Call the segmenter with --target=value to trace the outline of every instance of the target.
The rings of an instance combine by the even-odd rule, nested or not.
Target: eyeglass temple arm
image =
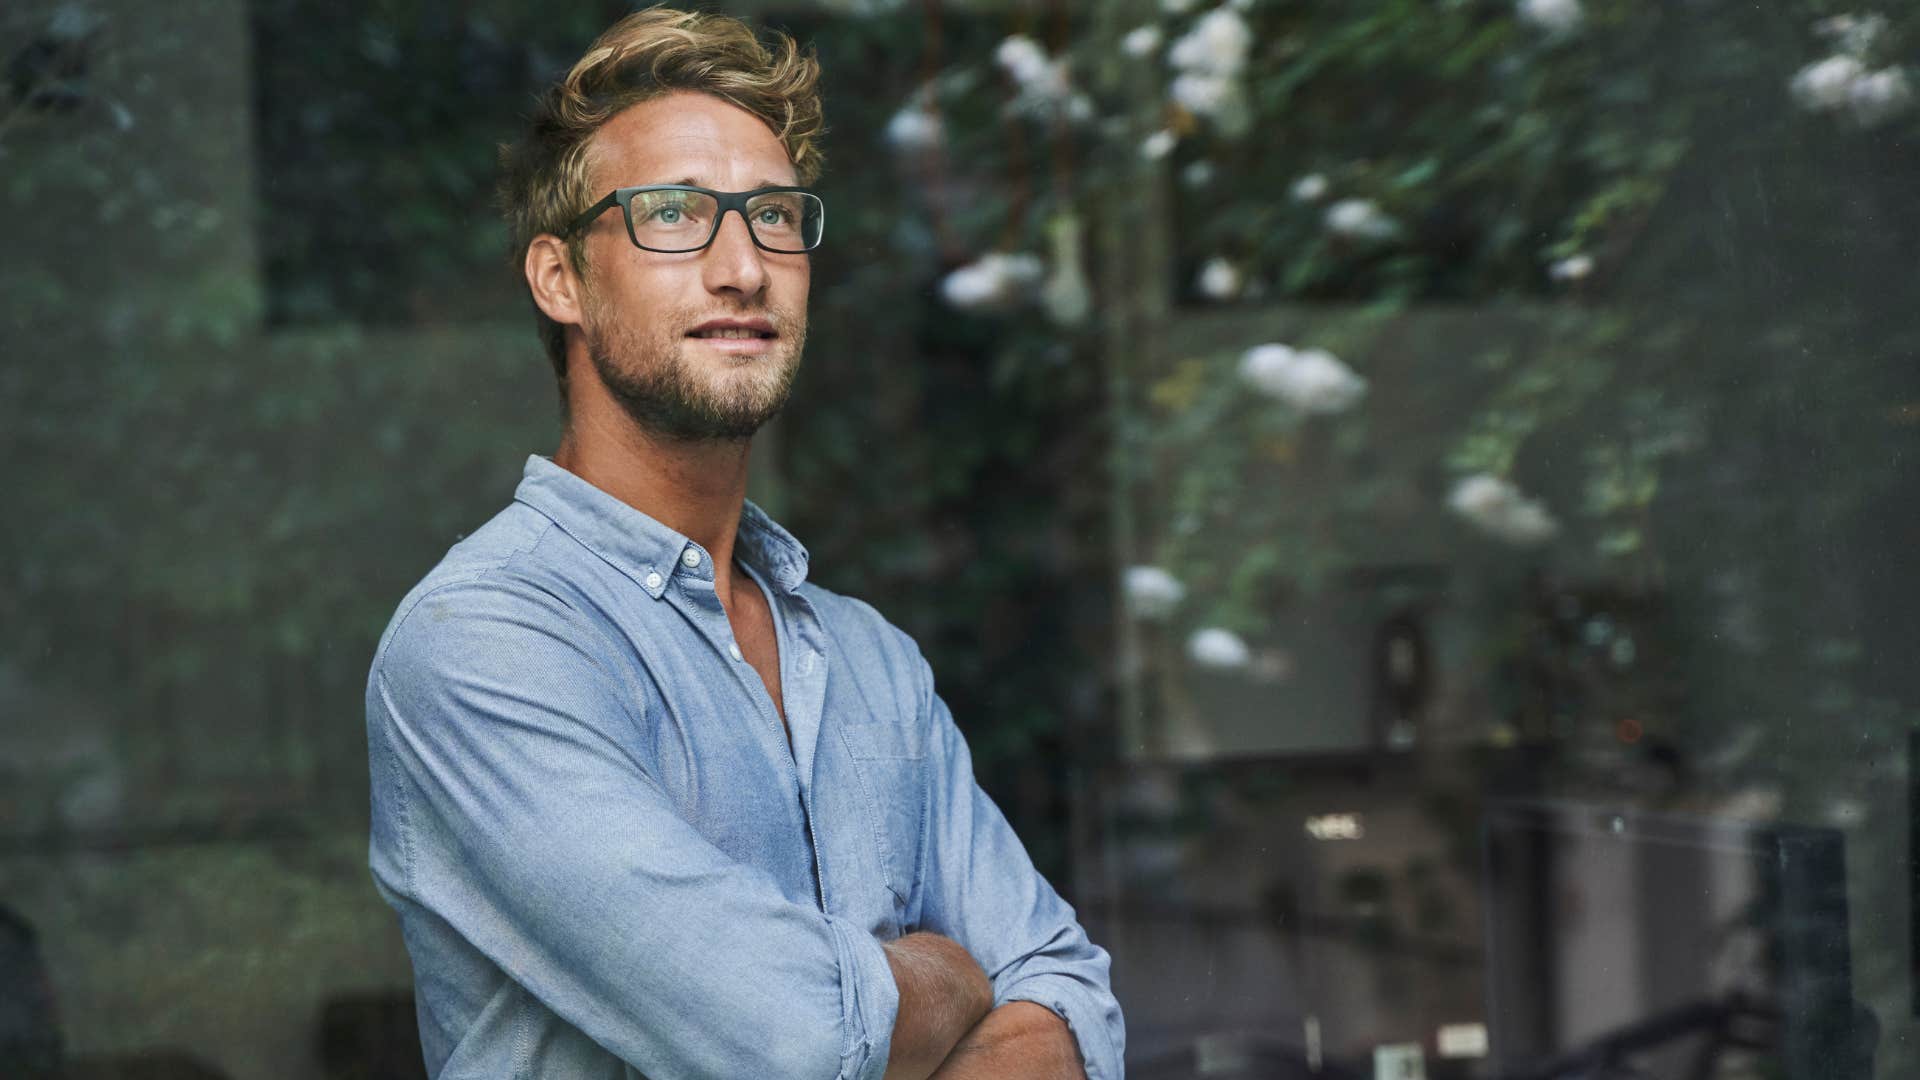
[[[614,191],[574,219],[561,235],[562,240],[570,238],[578,233],[606,210],[617,205],[619,192]]]

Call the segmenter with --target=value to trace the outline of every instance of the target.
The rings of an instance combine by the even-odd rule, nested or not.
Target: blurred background
[[[1914,753],[1920,721],[1920,274],[1919,14],[1910,4],[1707,0],[768,0],[719,6],[810,42],[824,65],[831,231],[814,267],[813,340],[793,405],[757,442],[754,496],[811,548],[816,581],[870,600],[920,641],[973,748],[980,780],[1113,961],[1134,1077],[1891,1079],[1916,1075]],[[490,0],[12,0],[0,28],[0,1076],[365,1078],[419,1076],[407,955],[368,874],[363,687],[376,638],[407,587],[510,498],[526,455],[555,448],[559,403],[490,200],[496,146],[625,2]]]

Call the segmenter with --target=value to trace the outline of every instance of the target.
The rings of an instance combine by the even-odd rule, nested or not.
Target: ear
[[[526,254],[523,268],[535,305],[548,317],[558,324],[580,326],[584,320],[584,305],[582,301],[582,283],[574,270],[566,243],[554,235],[542,234],[532,240]]]

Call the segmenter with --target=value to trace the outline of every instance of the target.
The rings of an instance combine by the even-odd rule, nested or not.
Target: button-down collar
[[[527,460],[514,499],[535,508],[658,600],[677,572],[712,580],[711,563],[703,549],[678,532],[602,490],[543,455],[533,454]],[[793,593],[806,579],[809,558],[805,547],[749,500],[742,507],[736,539],[736,555],[783,591]]]

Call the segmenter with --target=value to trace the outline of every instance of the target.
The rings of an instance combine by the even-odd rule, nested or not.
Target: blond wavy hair
[[[520,268],[532,241],[542,234],[560,234],[572,220],[606,193],[589,189],[594,136],[613,116],[634,105],[676,91],[699,91],[726,100],[763,120],[782,142],[802,185],[814,182],[824,161],[819,141],[825,130],[817,84],[819,63],[790,37],[776,32],[765,44],[741,19],[655,7],[626,16],[597,38],[565,77],[541,94],[523,137],[501,148],[502,179],[497,197],[509,228],[513,265]],[[563,415],[566,407],[565,329],[534,307],[539,333],[559,381]],[[577,235],[566,240],[575,272],[587,273],[583,240]]]

